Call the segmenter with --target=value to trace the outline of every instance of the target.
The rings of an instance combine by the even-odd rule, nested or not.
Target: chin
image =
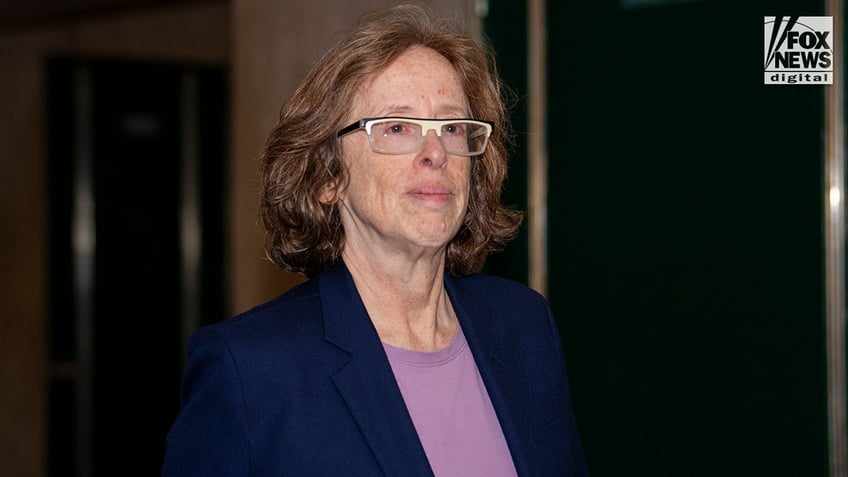
[[[431,233],[421,232],[417,238],[417,243],[421,246],[431,248],[446,248],[448,244],[456,234],[456,232],[449,234],[445,234],[443,230],[438,233]]]

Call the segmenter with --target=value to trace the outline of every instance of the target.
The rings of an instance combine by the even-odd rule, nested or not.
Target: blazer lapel
[[[458,279],[446,275],[445,280],[446,289],[465,335],[505,436],[518,476],[532,474],[527,447],[530,443],[527,426],[521,425],[520,411],[522,404],[520,396],[514,392],[520,380],[515,376],[516,370],[509,357],[516,348],[512,338],[513,331],[503,326],[504,319],[493,320],[499,314],[486,303],[476,299],[463,291]]]
[[[320,295],[323,309],[325,340],[350,353],[350,360],[332,378],[373,453],[387,476],[433,476],[432,471],[406,407],[381,343],[346,267],[341,262],[322,273],[319,278]]]

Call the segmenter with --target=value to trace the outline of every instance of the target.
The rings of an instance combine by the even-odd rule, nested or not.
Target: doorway
[[[157,475],[160,471],[166,432],[178,412],[180,379],[188,334],[202,324],[217,321],[226,315],[224,288],[225,159],[227,155],[227,87],[224,69],[201,66],[69,58],[56,58],[47,63],[50,294],[49,319],[51,374],[49,389],[49,474],[62,476],[131,475]]]

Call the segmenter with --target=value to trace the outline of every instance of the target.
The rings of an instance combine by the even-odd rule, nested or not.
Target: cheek
[[[393,196],[396,191],[397,186],[401,181],[397,173],[390,168],[388,164],[383,164],[376,160],[371,160],[361,157],[349,164],[349,174],[350,182],[347,190],[343,197],[349,202],[355,202],[360,207],[374,207],[383,208],[386,204],[378,205]]]
[[[472,174],[470,162],[465,162],[463,166],[456,175],[455,180],[458,184],[462,184],[467,198],[470,193],[471,175]]]
[[[367,161],[363,154],[363,148],[356,134],[343,138],[342,158],[341,162],[346,171],[347,180],[344,189],[339,192],[338,199],[347,202],[363,195],[361,189],[367,186],[366,182],[367,178]]]

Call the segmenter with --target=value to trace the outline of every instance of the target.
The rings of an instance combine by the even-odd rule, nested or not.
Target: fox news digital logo
[[[765,44],[765,73],[764,80],[765,84],[833,84],[833,67],[832,16],[792,16],[788,17],[776,16],[768,17],[764,18]]]

